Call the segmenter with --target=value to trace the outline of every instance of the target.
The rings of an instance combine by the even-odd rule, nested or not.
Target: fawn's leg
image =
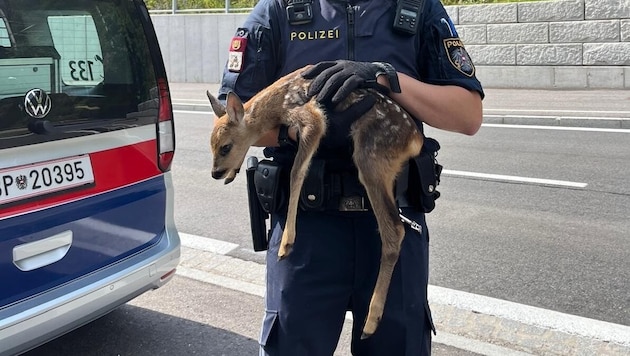
[[[290,181],[290,189],[286,225],[282,237],[278,252],[278,258],[283,259],[289,254],[295,241],[295,237],[297,213],[300,193],[311,161],[314,154],[325,131],[325,121],[314,119],[307,122],[308,123],[300,128],[300,141],[297,152],[291,172]]]
[[[380,267],[361,338],[364,339],[370,336],[375,332],[382,317],[392,275],[400,253],[400,249],[405,232],[404,226],[400,220],[393,193],[393,188],[397,173],[401,170],[401,165],[391,161],[369,162],[363,159],[363,163],[357,162],[360,180],[365,187],[378,224],[379,232],[382,242]]]

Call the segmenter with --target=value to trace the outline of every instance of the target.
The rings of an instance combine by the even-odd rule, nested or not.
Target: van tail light
[[[158,143],[158,166],[163,172],[170,170],[175,150],[175,134],[172,108],[168,84],[165,78],[159,78],[157,82],[158,84],[159,105],[158,116],[158,123],[157,127],[158,135],[157,139]]]

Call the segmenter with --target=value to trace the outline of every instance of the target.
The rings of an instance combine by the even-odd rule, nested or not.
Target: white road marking
[[[630,111],[618,110],[573,110],[551,109],[504,109],[498,108],[492,109],[488,108],[483,110],[485,113],[498,112],[502,113],[505,112],[524,113],[564,113],[585,114],[589,114],[598,115],[605,114],[626,115],[630,116]]]
[[[484,127],[501,128],[524,129],[556,130],[563,131],[572,131],[595,132],[624,133],[630,133],[630,129],[599,128],[579,127],[557,126],[533,125],[526,125],[504,124],[495,124],[485,123],[481,125]]]
[[[517,182],[524,183],[541,185],[556,186],[580,188],[584,188],[589,184],[585,183],[567,181],[538,178],[505,175],[471,172],[455,170],[446,170],[446,169],[441,172],[446,175],[464,177],[481,178],[481,179],[501,181]]]

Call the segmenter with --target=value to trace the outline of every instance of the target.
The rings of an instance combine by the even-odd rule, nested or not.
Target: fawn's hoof
[[[278,260],[281,260],[287,257],[291,251],[292,249],[293,244],[283,244],[285,245],[281,245],[278,252]]]
[[[370,318],[368,317],[362,331],[361,340],[366,339],[373,335],[375,332],[379,324],[381,319],[380,317],[376,318]]]

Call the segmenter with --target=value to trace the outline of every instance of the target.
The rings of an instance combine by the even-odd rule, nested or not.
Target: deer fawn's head
[[[249,148],[256,141],[258,137],[253,137],[251,130],[248,130],[245,119],[245,110],[242,102],[238,96],[232,92],[228,93],[225,106],[217,99],[208,92],[206,92],[216,117],[213,130],[211,136],[211,150],[213,154],[213,160],[212,177],[215,179],[224,179],[224,183],[228,184],[232,182],[239,171]]]

